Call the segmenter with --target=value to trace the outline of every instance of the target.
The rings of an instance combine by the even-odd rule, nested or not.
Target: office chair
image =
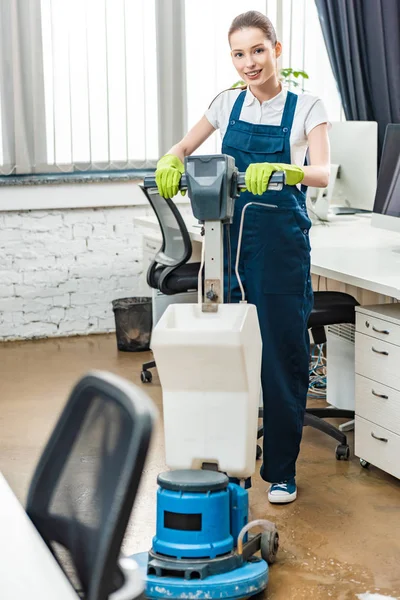
[[[89,600],[129,600],[143,598],[144,585],[135,562],[128,558],[119,558],[121,546],[140,481],[152,431],[155,412],[150,400],[143,391],[124,380],[108,373],[92,372],[83,377],[75,386],[42,454],[30,485],[27,503],[27,513],[80,597]]]
[[[332,291],[318,291],[314,293],[314,306],[309,319],[308,325],[311,330],[315,344],[322,344],[326,342],[325,326],[336,324],[348,323],[355,324],[355,308],[359,303],[350,295],[345,293]],[[346,435],[333,425],[324,421],[323,419],[330,418],[343,418],[348,420],[352,420],[356,417],[353,410],[339,409],[330,406],[318,408],[306,408],[304,423],[305,426],[310,426],[324,433],[337,440],[339,444],[336,448],[336,458],[339,460],[348,460],[350,453]]]
[[[325,326],[344,323],[355,323],[355,307],[359,303],[350,295],[345,293],[332,291],[316,291],[314,295],[314,305],[308,321],[308,326],[312,333],[315,345],[326,343]],[[343,418],[349,420],[354,420],[354,411],[327,406],[319,408],[306,408],[304,419],[304,426],[310,426],[324,433],[337,440],[339,444],[336,448],[336,459],[348,460],[350,453],[346,435],[335,426],[323,420],[327,418]],[[263,437],[263,427],[258,428],[258,438]],[[257,446],[257,458],[261,457],[262,451],[260,446]],[[263,408],[259,409],[259,418],[263,417]]]
[[[193,291],[198,289],[198,275],[201,263],[189,263],[192,252],[191,240],[184,221],[178,209],[172,200],[161,197],[156,190],[141,188],[147,197],[155,213],[159,223],[162,235],[162,244],[147,272],[147,282],[150,287],[159,291],[163,294],[171,295]],[[152,382],[152,376],[150,369],[156,366],[155,360],[142,364],[141,379],[143,383]]]

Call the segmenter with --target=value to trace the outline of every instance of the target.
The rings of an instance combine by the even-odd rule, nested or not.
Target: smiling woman
[[[246,191],[235,201],[235,210],[230,237],[230,249],[225,248],[226,281],[231,280],[230,297],[232,302],[240,302],[241,292],[235,272],[229,272],[230,265],[234,265],[240,236],[241,242],[239,269],[247,300],[256,305],[263,343],[262,380],[264,410],[264,461],[261,471],[262,478],[272,483],[268,493],[268,500],[273,503],[291,502],[296,499],[295,467],[301,439],[309,376],[308,367],[309,343],[307,324],[312,305],[310,270],[309,220],[306,209],[304,184],[325,188],[329,171],[329,150],[326,111],[320,99],[308,94],[297,95],[283,89],[279,79],[276,61],[283,50],[270,20],[262,13],[251,11],[237,16],[233,21],[228,36],[233,64],[248,89],[229,89],[220,93],[197,124],[158,161],[156,180],[160,196],[171,197],[177,194],[185,157],[193,153],[218,128],[222,141],[222,153],[232,156],[239,171],[245,172]],[[268,192],[269,178],[274,171],[286,171],[286,184],[280,193]],[[303,166],[308,148],[311,164]],[[244,226],[240,223],[245,213]]]

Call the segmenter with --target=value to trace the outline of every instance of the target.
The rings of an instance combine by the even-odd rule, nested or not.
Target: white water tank
[[[201,468],[204,462],[217,464],[219,470],[233,477],[243,478],[251,476],[255,471],[262,345],[256,309],[255,305],[245,304],[218,304],[218,313],[202,312],[200,304],[170,304],[153,331],[151,343],[162,388],[165,436],[166,463],[172,469]]]

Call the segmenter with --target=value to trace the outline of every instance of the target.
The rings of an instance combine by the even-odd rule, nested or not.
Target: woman
[[[200,121],[158,162],[156,176],[159,193],[166,198],[177,194],[185,156],[190,155],[219,127],[222,139],[222,153],[233,156],[239,171],[245,172],[246,191],[237,199],[231,233],[232,266],[235,262],[241,213],[246,203],[257,202],[246,209],[242,239],[240,272],[247,300],[257,306],[263,343],[262,380],[264,411],[264,425],[262,478],[271,483],[267,496],[271,503],[286,503],[296,499],[295,467],[301,440],[309,377],[309,343],[307,323],[312,306],[309,231],[311,223],[307,215],[304,186],[327,187],[330,161],[326,111],[320,99],[307,94],[297,95],[283,90],[278,76],[276,63],[282,49],[270,20],[257,11],[250,11],[235,17],[228,34],[233,64],[248,88],[226,90],[216,98]],[[278,170],[286,171],[286,184],[281,192],[266,191],[271,173]],[[232,271],[231,301],[237,302],[241,299],[236,278]],[[309,152],[309,165],[303,167],[307,148]]]

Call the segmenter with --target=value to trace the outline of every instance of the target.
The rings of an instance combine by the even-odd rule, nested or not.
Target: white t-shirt
[[[304,166],[304,160],[308,146],[307,136],[312,129],[321,123],[329,123],[326,110],[323,103],[318,97],[307,94],[299,94],[297,102],[290,138],[291,156],[291,163],[300,166]],[[273,98],[260,104],[251,91],[247,89],[240,116],[240,120],[255,124],[273,125],[280,126],[287,94],[287,90],[283,90]],[[235,88],[224,91],[214,99],[208,110],[205,112],[205,116],[213,127],[220,130],[221,139],[224,137],[234,103],[243,90]]]

